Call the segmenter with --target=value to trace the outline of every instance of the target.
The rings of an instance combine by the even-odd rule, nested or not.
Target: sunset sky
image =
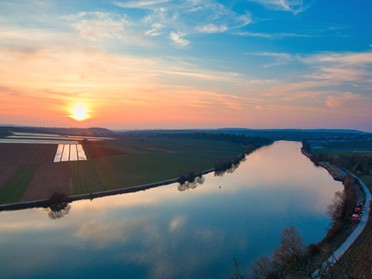
[[[6,0],[0,2],[0,124],[64,127],[90,127],[97,126],[115,129],[142,129],[244,127],[251,128],[345,128],[372,131],[372,0],[326,0],[235,0],[225,1],[203,0],[78,1]]]

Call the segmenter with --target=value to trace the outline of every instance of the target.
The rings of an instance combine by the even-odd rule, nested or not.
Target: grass
[[[320,144],[321,148],[321,149],[317,150],[317,152],[336,153],[340,152],[341,153],[351,153],[355,154],[357,152],[370,153],[371,155],[372,151],[372,141],[353,141],[349,140],[351,141],[336,141],[324,142]]]
[[[29,185],[37,169],[37,166],[20,166],[13,177],[9,181],[5,183],[4,187],[0,189],[0,203],[11,203],[18,202]]]
[[[112,183],[105,173],[102,172],[102,169],[98,168],[94,161],[84,161],[80,162],[71,162],[72,169],[73,173],[72,178],[72,194],[74,195],[88,193],[92,193],[101,191],[106,190],[113,189]]]
[[[102,156],[92,159],[87,162],[78,162],[84,167],[74,168],[74,172],[72,184],[72,194],[88,193],[105,190],[121,188],[144,184],[157,182],[177,177],[192,172],[197,172],[208,169],[213,168],[216,163],[231,160],[244,151],[244,149],[240,144],[221,140],[185,139],[161,137],[155,137],[137,136],[135,137],[126,137],[113,141],[107,141],[94,143],[95,146],[89,148],[90,150],[99,149],[105,151],[110,156]],[[87,156],[92,158],[88,152]],[[101,153],[97,151],[95,154]]]
[[[62,189],[67,188],[71,189],[71,194],[75,195],[129,187],[139,185],[153,183],[174,178],[193,172],[194,173],[213,168],[216,163],[231,161],[246,150],[240,143],[222,139],[217,136],[211,139],[199,138],[176,138],[146,134],[133,136],[123,136],[116,140],[110,140],[99,142],[82,142],[88,158],[88,161],[66,162],[55,166],[59,172],[71,171],[71,180],[61,182],[69,185],[60,185]],[[14,145],[7,145],[2,154],[3,164],[14,166],[18,168],[16,172],[3,186],[0,190],[0,204],[18,202],[29,186],[38,168],[51,161],[55,152],[55,146],[42,145],[42,153],[39,145]],[[43,190],[38,189],[38,197],[48,199],[52,187],[48,183]],[[57,177],[55,173],[46,172],[38,175],[40,182],[50,181],[46,179],[51,175]],[[64,167],[68,164],[68,170]]]

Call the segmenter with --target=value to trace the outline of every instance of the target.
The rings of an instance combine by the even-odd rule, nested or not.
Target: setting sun
[[[80,121],[86,120],[86,119],[90,118],[90,116],[88,108],[86,104],[81,102],[77,102],[71,107],[69,116],[75,120]]]

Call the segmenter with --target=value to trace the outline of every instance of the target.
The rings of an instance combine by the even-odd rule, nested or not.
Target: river
[[[323,238],[330,224],[326,211],[336,191],[343,189],[342,184],[333,180],[326,170],[314,166],[312,162],[300,152],[301,143],[295,142],[279,141],[270,146],[259,149],[248,156],[233,173],[226,173],[221,177],[211,173],[204,176],[204,183],[182,190],[177,183],[138,192],[75,202],[69,205],[69,212],[62,218],[52,219],[47,209],[31,209],[0,213],[0,278],[76,278],[80,277],[95,278],[230,278],[235,272],[233,259],[236,258],[243,273],[248,272],[253,262],[262,255],[270,255],[279,244],[281,231],[286,227],[295,226],[307,244],[317,242]]]

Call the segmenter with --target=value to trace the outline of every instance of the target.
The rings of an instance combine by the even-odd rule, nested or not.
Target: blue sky
[[[217,1],[192,0],[188,1],[154,0],[129,1],[1,1],[0,6],[0,82],[0,116],[4,123],[53,126],[78,125],[68,117],[68,110],[74,102],[85,102],[92,117],[80,125],[98,125],[113,128],[198,128],[231,127],[274,128],[352,128],[372,131],[372,30],[372,1],[268,0]],[[36,104],[40,107],[38,111],[33,110]]]

